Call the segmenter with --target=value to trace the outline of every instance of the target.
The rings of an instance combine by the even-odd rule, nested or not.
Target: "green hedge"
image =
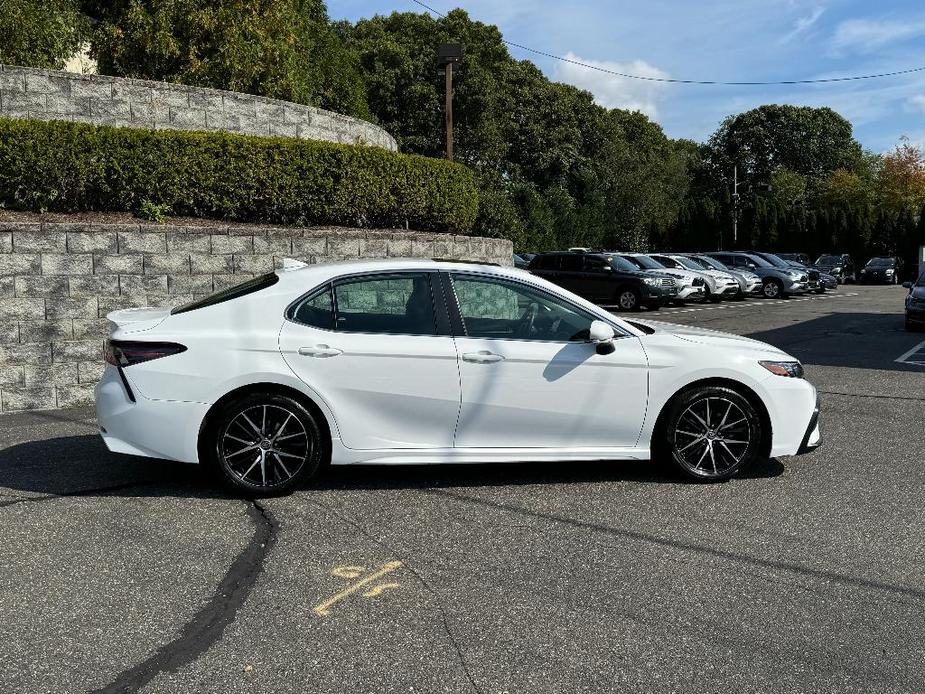
[[[478,214],[478,194],[471,170],[444,160],[394,153],[376,147],[343,145],[299,139],[181,131],[155,131],[55,121],[0,119],[0,201],[9,208],[62,212],[93,211],[139,211],[143,207],[159,206],[175,215],[210,217],[241,221],[307,225],[336,224],[364,227],[405,227],[422,230],[468,232]]]

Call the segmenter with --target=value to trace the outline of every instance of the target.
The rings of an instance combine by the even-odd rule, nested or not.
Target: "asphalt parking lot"
[[[743,333],[774,344],[802,359],[823,397],[824,447],[807,457],[776,459],[724,485],[690,485],[648,463],[338,469],[292,496],[252,503],[222,496],[195,468],[109,454],[98,437],[89,409],[0,416],[0,645],[0,692],[699,692],[924,692],[925,680],[925,335],[902,330],[902,288],[848,286],[824,297],[664,309],[644,317]]]

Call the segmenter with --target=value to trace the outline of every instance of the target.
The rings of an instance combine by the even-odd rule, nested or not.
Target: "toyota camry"
[[[645,320],[624,320],[543,279],[514,268],[424,260],[389,260],[310,265],[288,260],[282,269],[180,307],[129,309],[111,313],[104,374],[96,389],[99,431],[111,451],[206,465],[245,495],[280,494],[309,479],[324,465],[659,459],[672,463],[692,480],[725,481],[756,460],[808,452],[821,444],[817,395],[796,359],[768,344],[730,334]]]

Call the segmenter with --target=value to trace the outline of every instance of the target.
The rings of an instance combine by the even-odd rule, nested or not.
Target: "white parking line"
[[[833,299],[854,297],[859,295],[856,291],[852,293],[830,294],[787,299],[752,301],[754,300],[738,303],[725,303],[705,306],[689,307],[681,307],[662,309],[662,313],[687,313],[700,311],[721,310],[736,308],[747,308],[761,306],[786,305],[798,302],[828,300]]]
[[[903,364],[921,366],[925,366],[925,341],[923,341],[896,359],[895,362]]]

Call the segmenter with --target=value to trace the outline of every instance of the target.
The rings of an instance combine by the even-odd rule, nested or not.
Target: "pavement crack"
[[[407,569],[434,599],[439,610],[444,631],[470,684],[471,688],[478,694],[482,694],[473,676],[469,665],[459,643],[453,633],[449,623],[449,616],[441,597],[434,587],[408,562],[407,557],[398,552],[385,541],[375,536],[360,524],[330,507],[313,499],[307,499],[308,502],[320,508],[353,527],[363,536],[379,546],[385,549],[393,556],[402,562],[402,568]]]
[[[94,494],[101,494],[154,484],[160,482],[160,480],[152,480],[148,481],[138,481],[102,487],[70,491],[54,494],[46,494],[38,496],[27,497],[19,496],[13,497],[7,500],[0,501],[0,508],[7,507],[22,503],[35,503],[58,500],[73,497],[88,496]]]
[[[925,398],[907,396],[903,396],[880,394],[852,393],[837,391],[818,390],[819,394],[841,396],[858,398],[881,399],[918,402],[925,402]]]
[[[164,672],[173,672],[197,659],[220,639],[226,627],[234,621],[237,613],[248,597],[262,572],[265,560],[275,542],[279,525],[267,508],[256,500],[248,503],[247,512],[254,524],[255,530],[248,544],[232,563],[210,599],[181,630],[177,638],[164,645],[148,658],[120,674],[111,684],[96,690],[91,694],[111,694],[136,692]]]

